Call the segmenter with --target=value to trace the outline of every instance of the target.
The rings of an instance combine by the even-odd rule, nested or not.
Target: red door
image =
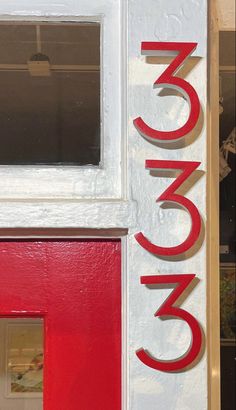
[[[45,327],[44,410],[121,410],[121,257],[120,242],[113,240],[38,240],[36,241],[12,241],[0,242],[0,317],[44,317]]]

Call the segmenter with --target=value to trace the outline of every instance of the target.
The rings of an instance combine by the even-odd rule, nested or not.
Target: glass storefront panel
[[[236,354],[236,302],[235,298],[236,292],[235,288],[236,266],[236,161],[236,127],[235,114],[236,110],[235,97],[235,32],[231,31],[224,32],[222,31],[219,38],[220,52],[220,117],[220,226],[220,291],[221,313],[221,403],[221,410],[233,410],[236,406],[235,394],[236,376],[235,364]]]

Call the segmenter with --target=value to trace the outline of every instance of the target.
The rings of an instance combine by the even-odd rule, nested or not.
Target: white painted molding
[[[130,228],[136,225],[136,203],[129,201],[92,201],[65,201],[43,202],[13,201],[0,203],[0,228],[80,228],[95,229]]]

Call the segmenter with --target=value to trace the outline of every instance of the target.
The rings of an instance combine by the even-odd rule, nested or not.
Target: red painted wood
[[[44,387],[44,410],[121,410],[121,253],[119,241],[86,240],[80,241],[56,241],[19,241],[0,242],[0,316],[9,317],[32,317],[39,316],[45,318],[45,364]]]

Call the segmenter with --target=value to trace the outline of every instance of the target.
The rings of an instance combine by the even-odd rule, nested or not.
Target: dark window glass
[[[1,142],[0,164],[15,164],[98,165],[100,160],[100,27],[98,23],[91,23],[48,24],[44,23],[26,24],[0,24],[0,135]]]

